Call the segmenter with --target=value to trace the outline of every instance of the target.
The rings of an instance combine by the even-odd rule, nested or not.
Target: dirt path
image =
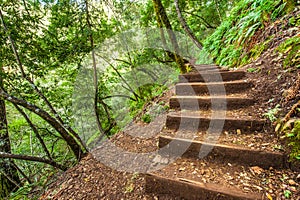
[[[169,148],[168,154],[152,157],[149,161],[137,160],[140,169],[149,170],[149,166],[155,166],[159,165],[165,167],[157,171],[145,174],[131,173],[114,170],[98,161],[100,157],[111,160],[113,153],[110,148],[100,151],[106,145],[101,145],[93,151],[94,158],[91,154],[83,159],[80,163],[63,174],[54,182],[40,199],[183,199],[212,199],[218,196],[219,199],[276,199],[283,199],[287,190],[291,192],[290,199],[299,199],[299,186],[300,176],[296,172],[289,170],[285,164],[285,156],[281,148],[274,148],[281,145],[277,137],[268,130],[268,122],[262,119],[261,115],[263,111],[259,109],[262,104],[258,99],[251,100],[245,105],[238,102],[242,99],[253,99],[255,91],[255,84],[244,84],[245,88],[241,88],[240,92],[236,93],[234,86],[230,86],[231,79],[238,79],[251,82],[245,73],[241,76],[232,76],[226,71],[221,72],[225,74],[223,78],[230,85],[226,89],[227,97],[233,97],[227,104],[228,110],[224,117],[237,120],[224,122],[225,128],[220,135],[211,135],[207,138],[207,132],[202,130],[207,128],[210,122],[209,118],[213,113],[209,110],[212,105],[211,101],[199,100],[199,96],[188,94],[190,98],[171,97],[176,93],[172,89],[161,98],[154,100],[157,104],[162,101],[167,105],[170,100],[170,113],[162,113],[149,125],[139,122],[133,123],[111,140],[115,146],[119,147],[128,152],[142,153],[153,152],[160,148],[167,147],[170,142],[175,142],[176,149]],[[202,160],[198,156],[202,145],[210,147],[210,141],[216,141],[214,149]],[[190,145],[181,157],[175,160],[177,150],[185,147],[187,141]],[[266,126],[255,126],[255,130],[250,129],[255,121],[260,121]],[[216,93],[217,104],[221,105],[219,101],[223,102],[222,95]],[[183,110],[187,121],[182,121],[180,105]],[[126,162],[125,157],[117,157],[116,161]],[[201,123],[196,126],[190,121],[198,121],[201,117]],[[182,123],[185,125],[178,131],[178,125]],[[193,75],[194,83],[199,80]],[[186,79],[180,78],[183,82],[187,83]],[[202,92],[202,96],[207,96],[206,92]],[[194,130],[188,130],[194,126]],[[166,128],[163,127],[166,121]],[[180,93],[180,89],[175,91]]]

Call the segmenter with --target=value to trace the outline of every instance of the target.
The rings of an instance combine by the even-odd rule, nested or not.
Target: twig
[[[300,106],[300,100],[295,104],[294,104],[290,111],[286,114],[282,121],[284,123],[285,123],[289,120],[292,115],[296,110],[296,108]]]

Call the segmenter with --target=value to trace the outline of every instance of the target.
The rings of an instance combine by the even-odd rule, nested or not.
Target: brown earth
[[[40,198],[41,200],[48,199],[92,199],[158,199],[154,194],[146,194],[145,189],[145,180],[142,174],[128,173],[114,170],[100,163],[89,154],[77,165],[61,174],[55,182],[48,186],[47,190]],[[245,71],[249,68],[254,68],[258,69],[256,72],[247,74],[247,78],[253,80],[254,88],[248,95],[253,97],[257,100],[254,109],[260,117],[278,104],[280,105],[281,111],[278,115],[284,116],[291,108],[294,104],[300,100],[300,92],[298,84],[300,79],[300,69],[294,68],[283,69],[282,64],[285,55],[280,56],[272,51],[282,42],[288,38],[298,34],[300,31],[297,27],[291,30],[287,27],[286,29],[279,29],[285,27],[283,22],[271,24],[266,30],[257,40],[264,41],[271,33],[275,36],[268,49],[264,52],[260,58],[243,68]],[[300,175],[287,170],[287,174],[280,174],[275,170],[271,168],[267,170],[263,171],[254,168],[252,173],[243,175],[250,178],[247,189],[254,192],[261,189],[251,182],[251,176],[262,176],[262,178],[269,176],[276,186],[274,188],[271,182],[269,187],[276,191],[277,187],[281,188],[288,188],[294,191],[295,199],[300,196],[299,191]],[[146,139],[137,138],[130,135],[125,131],[116,135],[111,139],[116,145],[131,152],[141,153],[142,152],[151,152],[157,150],[158,133],[153,133],[154,137]],[[164,121],[162,116],[162,119],[148,125],[137,121],[130,128],[142,127],[150,130],[161,126]],[[228,185],[246,184],[244,183],[239,183],[239,179],[231,179],[235,174],[234,168],[226,168],[228,164],[224,164],[228,177]],[[157,103],[162,102],[167,102],[174,92],[170,90],[163,97],[153,100]],[[215,173],[209,169],[199,166],[198,169],[204,173]],[[159,196],[160,199],[176,199],[176,197],[165,196]],[[219,181],[218,176],[224,174],[221,169],[221,174],[216,174],[215,179]],[[298,112],[291,117],[300,117]],[[174,166],[182,169],[186,166]],[[149,104],[145,109],[149,108],[153,104]],[[142,165],[149,163],[139,163]],[[171,169],[168,173],[172,173]],[[271,131],[270,134],[275,134]]]

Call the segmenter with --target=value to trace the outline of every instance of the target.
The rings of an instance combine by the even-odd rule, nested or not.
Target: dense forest
[[[300,67],[300,36],[294,33],[300,25],[299,1],[291,0],[176,0],[106,0],[102,1],[92,0],[2,0],[0,4],[1,37],[0,72],[0,199],[30,199],[39,197],[54,174],[68,169],[75,165],[92,149],[102,141],[111,138],[137,117],[145,123],[151,122],[157,113],[169,108],[162,104],[153,111],[144,112],[143,107],[175,83],[178,75],[192,70],[190,63],[209,64],[213,63],[228,68],[239,68],[249,65],[263,57],[277,58],[273,62],[285,71],[296,75]],[[300,118],[290,120],[291,116],[299,116],[299,97],[300,83],[288,95],[287,101],[271,106],[265,116],[274,123],[275,130],[290,140],[291,160],[300,160]],[[258,73],[263,70],[253,65],[246,70],[251,73]]]

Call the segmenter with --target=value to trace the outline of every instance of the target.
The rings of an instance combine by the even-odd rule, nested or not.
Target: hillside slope
[[[252,73],[249,77],[255,80],[256,91],[263,95],[255,96],[261,104],[259,112],[273,122],[274,127],[272,129],[278,131],[280,137],[287,141],[287,146],[291,147],[291,159],[297,162],[300,160],[300,138],[299,134],[300,130],[299,113],[300,87],[300,1],[287,0],[283,1],[251,0],[241,1],[232,11],[230,15],[205,42],[205,49],[210,52],[213,59],[218,65],[225,66],[232,68],[242,68],[247,70]]]
[[[285,122],[289,122],[289,126],[285,130],[281,129],[280,137],[284,140],[288,146],[290,143],[291,160],[296,163],[299,155],[300,127],[296,125],[299,124],[300,78],[300,13],[290,1],[269,1],[247,0],[248,3],[240,4],[232,11],[232,16],[228,18],[206,42],[205,47],[211,54],[216,63],[223,66],[228,66],[231,68],[241,68],[249,71],[248,78],[253,80],[255,86],[253,93],[258,102],[257,107],[257,111],[262,117],[266,117],[273,122],[274,127],[270,127],[272,133],[278,123],[282,126]],[[146,194],[144,178],[140,175],[124,173],[112,170],[96,161],[89,155],[78,165],[64,173],[57,181],[52,184],[40,199],[137,199],[158,199],[158,197],[152,194]],[[124,148],[147,149],[146,145],[149,145],[148,150],[156,150],[157,137],[146,141],[138,141],[126,139],[121,134],[114,138],[115,142],[121,144],[125,142]],[[166,197],[166,199],[171,199],[174,197]],[[300,175],[296,181],[300,181]],[[236,18],[233,16],[241,16]]]

